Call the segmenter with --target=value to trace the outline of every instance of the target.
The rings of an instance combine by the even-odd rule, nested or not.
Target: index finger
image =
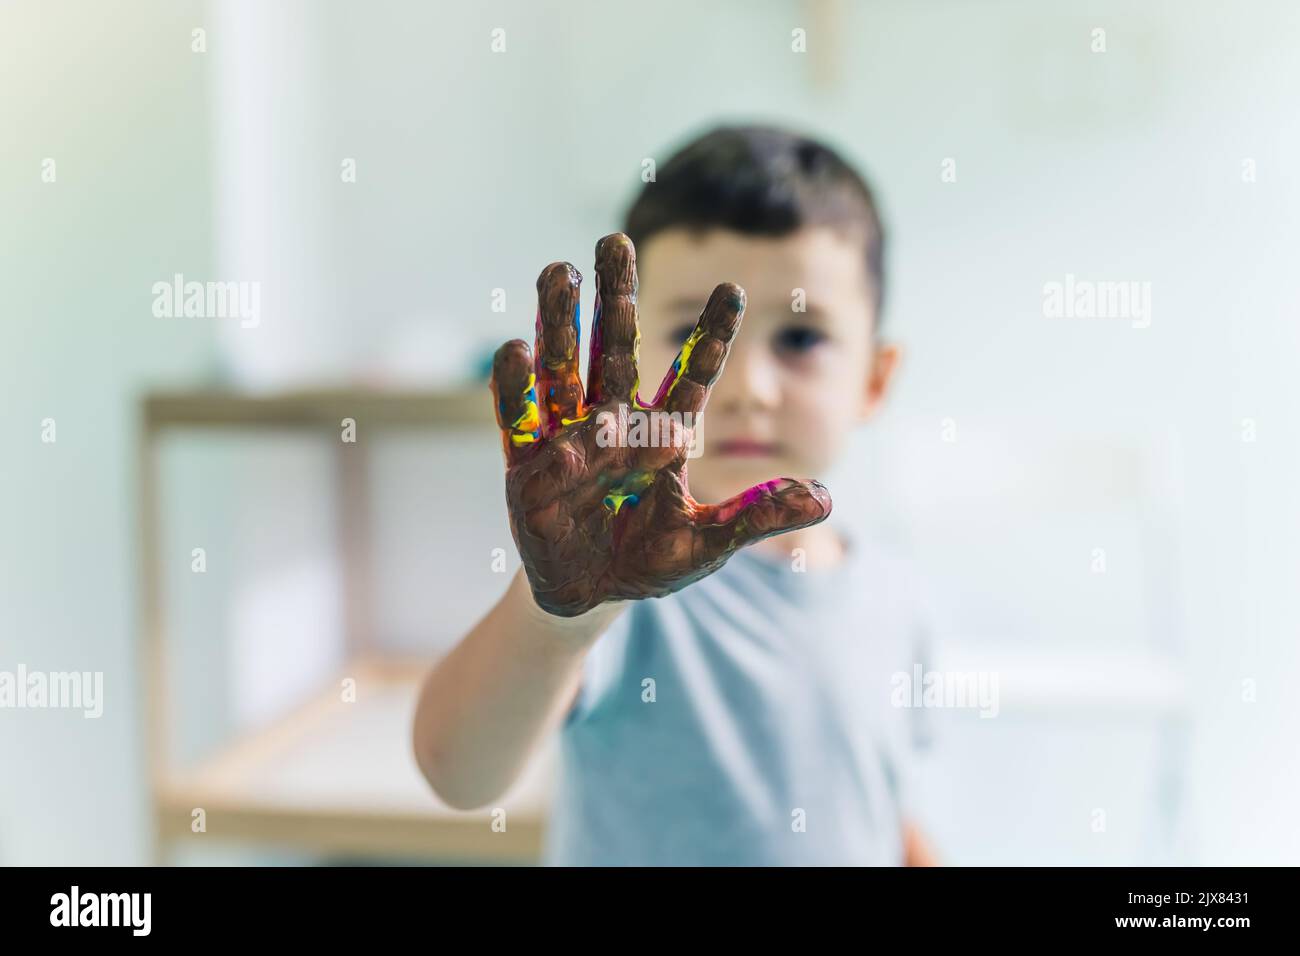
[[[666,411],[697,414],[703,411],[709,392],[720,375],[732,342],[739,329],[746,302],[744,290],[734,283],[723,283],[716,287],[702,312],[695,328],[684,344],[662,383],[654,403]]]

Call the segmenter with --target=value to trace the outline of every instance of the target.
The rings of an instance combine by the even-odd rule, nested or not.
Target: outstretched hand
[[[536,603],[551,614],[574,617],[606,601],[658,597],[673,593],[719,569],[740,547],[824,520],[832,510],[829,495],[820,482],[777,477],[718,504],[700,504],[689,495],[686,466],[692,428],[722,370],[745,309],[745,291],[730,282],[717,286],[651,403],[639,399],[636,251],[628,236],[616,234],[601,239],[596,246],[597,291],[586,392],[579,376],[579,294],[582,277],[570,263],[552,263],[539,276],[536,355],[522,339],[508,341],[495,354],[492,385],[507,461],[506,490],[511,527]],[[627,442],[626,428],[610,427],[637,414],[659,413],[658,442]]]

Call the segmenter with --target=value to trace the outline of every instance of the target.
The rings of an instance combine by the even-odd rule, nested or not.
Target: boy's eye
[[[774,337],[774,346],[778,352],[789,353],[802,353],[810,350],[825,341],[827,337],[821,330],[804,326],[789,326],[778,331]]]

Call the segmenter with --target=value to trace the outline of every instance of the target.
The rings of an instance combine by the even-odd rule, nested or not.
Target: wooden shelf
[[[350,665],[347,675],[357,680],[357,701],[343,702],[337,684],[272,726],[240,740],[188,771],[176,771],[156,789],[157,823],[162,839],[231,839],[333,852],[478,862],[536,862],[540,853],[544,821],[553,773],[553,749],[540,754],[515,787],[494,805],[475,811],[457,811],[440,804],[417,769],[409,744],[412,713],[423,668]],[[194,808],[206,811],[206,833],[194,834],[191,829]],[[493,809],[505,809],[505,831],[492,830]]]
[[[491,394],[487,384],[454,390],[424,391],[348,388],[261,394],[216,390],[151,392],[142,399],[144,425],[150,431],[171,427],[337,427],[343,418],[353,418],[361,425],[380,425],[393,427],[446,426],[480,427],[494,423]]]
[[[342,419],[354,418],[362,435],[379,428],[463,428],[496,434],[491,394],[486,383],[457,390],[425,391],[347,388],[260,394],[215,390],[153,392],[142,397],[139,469],[142,633],[141,662],[145,682],[146,744],[151,770],[156,859],[166,862],[168,847],[179,840],[220,839],[302,848],[320,852],[474,862],[530,862],[539,859],[553,750],[540,754],[518,785],[495,805],[506,810],[506,829],[495,833],[491,807],[471,812],[454,811],[438,801],[419,772],[409,746],[417,685],[429,662],[415,668],[373,657],[369,548],[367,456],[336,440]],[[348,654],[347,675],[358,679],[358,701],[340,701],[337,683],[274,725],[234,742],[193,768],[176,768],[168,758],[172,718],[168,702],[178,691],[168,685],[168,655],[160,545],[162,481],[158,450],[160,436],[180,429],[317,429],[333,436],[337,451],[339,552],[344,564],[342,601]],[[191,831],[194,809],[204,809],[207,829],[200,835]]]

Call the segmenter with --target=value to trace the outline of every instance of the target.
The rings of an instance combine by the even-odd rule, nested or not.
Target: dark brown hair
[[[688,142],[657,168],[655,181],[646,183],[626,214],[624,230],[638,247],[644,245],[655,233],[680,226],[696,232],[718,227],[748,235],[781,237],[807,226],[860,227],[865,236],[864,258],[874,291],[878,322],[884,287],[884,233],[872,192],[863,177],[829,146],[811,138],[772,126],[719,126]]]

